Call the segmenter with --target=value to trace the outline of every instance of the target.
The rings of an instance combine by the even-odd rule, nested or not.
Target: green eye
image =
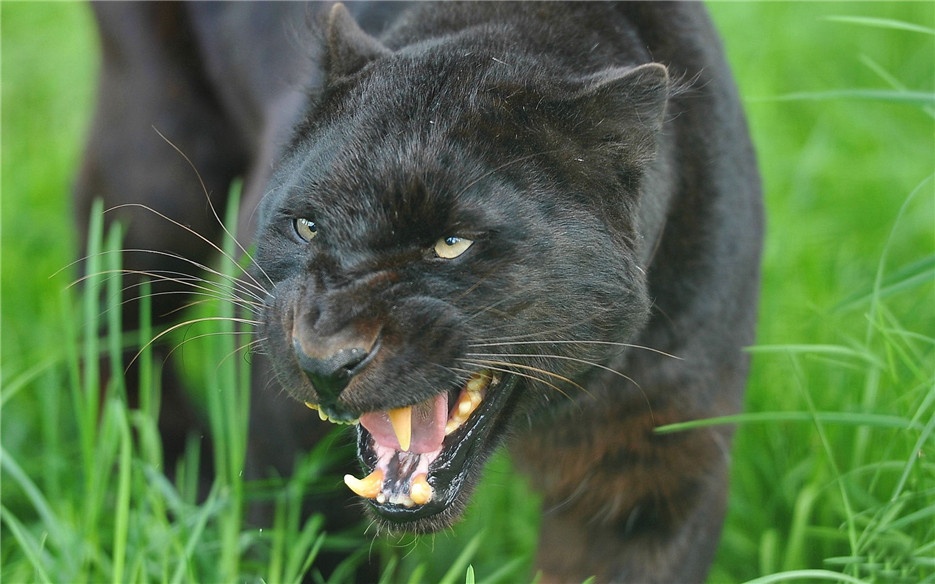
[[[434,247],[434,251],[437,257],[445,259],[454,259],[461,255],[473,244],[472,240],[456,237],[446,237],[438,240]]]
[[[303,218],[296,218],[293,223],[294,229],[299,238],[306,242],[310,242],[317,234],[318,230],[317,225],[311,220]]]

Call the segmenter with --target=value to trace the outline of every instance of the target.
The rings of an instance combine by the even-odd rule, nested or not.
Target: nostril
[[[355,369],[368,357],[368,351],[360,348],[350,348],[342,349],[325,358],[314,357],[307,354],[301,346],[298,339],[294,339],[294,349],[299,365],[305,373],[322,400],[331,401],[337,398],[356,373]]]
[[[353,375],[353,370],[365,360],[368,355],[366,350],[358,348],[351,348],[349,349],[343,349],[339,351],[328,360],[333,368],[337,370],[339,369],[344,371],[349,375]]]

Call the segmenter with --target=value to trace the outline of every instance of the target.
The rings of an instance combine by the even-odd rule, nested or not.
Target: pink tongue
[[[448,395],[444,393],[435,397],[412,406],[412,434],[409,452],[421,454],[440,450],[445,436],[445,428],[448,416]],[[374,438],[378,445],[395,450],[400,450],[399,442],[394,432],[386,411],[366,413],[360,417],[360,422]]]

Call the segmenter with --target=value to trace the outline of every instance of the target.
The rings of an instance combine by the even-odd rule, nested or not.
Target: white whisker
[[[545,341],[515,341],[472,343],[471,347],[493,347],[511,345],[541,345],[545,344],[588,345],[598,345],[619,347],[650,351],[664,356],[678,360],[683,360],[682,358],[664,351],[650,347],[635,344],[605,341],[571,340],[547,340]]]
[[[512,354],[490,353],[465,353],[469,357],[487,357],[510,358],[536,358],[562,360],[578,363],[610,372],[630,382],[639,387],[636,381],[630,377],[610,367],[584,359],[562,355],[540,354]]]
[[[230,303],[246,311],[252,311],[251,307],[240,303],[235,300],[206,293],[183,291],[167,291],[161,292],[149,293],[147,296],[152,298],[165,296],[202,297],[188,302],[157,316],[163,317],[178,313],[200,305],[218,301]],[[142,296],[126,298],[119,305],[124,306],[135,301],[142,299]],[[128,288],[124,288],[124,292],[128,290]]]
[[[463,359],[458,359],[467,364],[518,375],[541,382],[555,389],[565,396],[570,398],[570,395],[557,386],[542,379],[531,375],[515,371],[516,368],[530,371],[542,374],[567,383],[575,387],[585,393],[590,394],[584,387],[569,378],[547,370],[529,365],[520,364],[514,362],[483,359],[475,359],[480,363],[476,363]],[[493,366],[502,367],[506,369],[499,369]]]
[[[189,290],[179,290],[150,293],[150,296],[155,296],[175,294],[184,295],[200,295],[219,300],[233,303],[250,310],[261,307],[261,303],[252,301],[233,294],[228,294],[221,284],[180,272],[164,271],[149,271],[121,269],[102,271],[79,278],[72,285],[77,284],[89,278],[99,276],[136,275],[147,277],[153,282],[164,282],[178,284],[189,288]],[[141,282],[126,285],[122,289],[122,293],[145,285]],[[211,284],[219,287],[213,288],[204,284]],[[124,304],[134,299],[130,298],[124,301]]]
[[[221,227],[224,232],[236,246],[258,269],[272,286],[274,282],[265,271],[254,259],[251,255],[240,243],[237,239],[227,228],[224,223],[218,215],[211,200],[206,186],[199,172],[194,164],[186,154],[170,140],[157,129],[153,125],[153,130],[182,157],[194,172],[202,188],[213,216]],[[206,241],[223,255],[232,261],[235,265],[237,262],[221,249],[205,238],[201,237]],[[250,277],[259,288],[264,288],[251,275]],[[193,230],[186,228],[193,233]]]
[[[162,331],[156,335],[145,344],[143,345],[130,362],[132,364],[136,359],[140,357],[144,350],[152,346],[162,338],[176,330],[199,323],[206,322],[228,322],[252,326],[256,326],[262,323],[257,321],[235,317],[226,317],[216,316],[214,317],[204,317],[192,319],[173,325]],[[229,334],[234,331],[212,333],[215,334]]]
[[[205,271],[225,281],[232,283],[237,290],[261,302],[264,296],[272,296],[267,290],[259,286],[253,281],[248,281],[227,273],[220,271],[176,253],[155,250],[139,249],[120,249],[118,250],[107,250],[93,255],[98,258],[106,255],[115,253],[119,254],[138,253],[157,255],[166,257],[184,262],[200,270]],[[209,280],[184,272],[175,272],[167,270],[157,270],[149,273],[161,273],[176,274],[189,278],[198,278],[207,282]],[[69,264],[66,268],[88,259],[93,256],[86,256]],[[72,286],[94,275],[88,274],[78,279],[70,285]],[[145,273],[145,272],[126,269],[126,273]],[[249,273],[241,269],[241,272],[249,278]],[[263,296],[259,295],[255,291],[260,292]]]
[[[237,260],[225,252],[221,247],[210,240],[193,229],[177,221],[149,206],[137,203],[128,203],[109,208],[106,212],[110,212],[124,208],[140,208],[152,213],[161,218],[198,238],[234,265],[238,265]],[[241,270],[244,275],[249,279],[255,289],[262,291],[266,295],[271,295],[247,270]],[[136,250],[149,253],[166,253],[166,254],[188,262],[196,266],[200,264],[186,258],[165,252],[158,252],[151,250]],[[265,276],[266,274],[258,264],[257,267]],[[253,259],[247,254],[247,258]]]
[[[124,249],[119,251],[123,253],[140,253],[164,256],[182,261],[192,266],[215,276],[224,281],[234,284],[237,289],[261,302],[264,297],[270,297],[271,295],[266,289],[256,284],[254,279],[250,278],[249,273],[238,266],[241,272],[251,280],[245,280],[237,276],[229,274],[188,258],[177,253],[154,250],[138,249]]]

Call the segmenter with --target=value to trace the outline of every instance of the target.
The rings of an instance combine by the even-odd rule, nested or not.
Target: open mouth
[[[361,416],[358,427],[358,455],[367,475],[360,479],[348,474],[344,477],[345,483],[354,493],[367,500],[380,515],[397,522],[412,521],[440,513],[451,506],[465,487],[471,472],[492,448],[488,448],[496,437],[496,422],[510,397],[515,381],[514,376],[488,370],[481,370],[470,377],[461,388],[440,394],[414,405],[383,411],[370,412]]]

